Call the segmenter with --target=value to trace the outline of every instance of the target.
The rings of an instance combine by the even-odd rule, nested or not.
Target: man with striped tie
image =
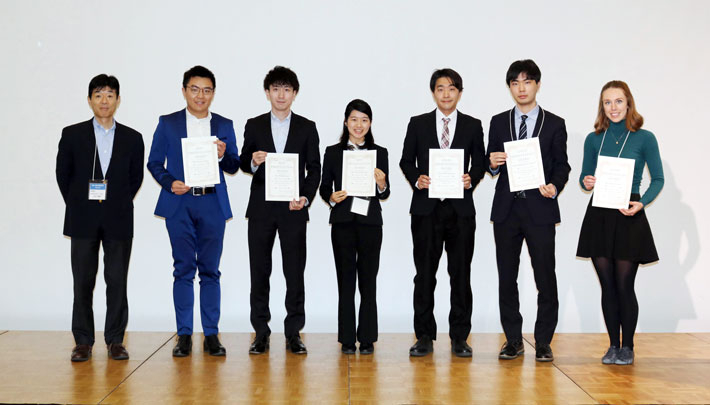
[[[536,360],[545,362],[554,360],[550,345],[558,319],[558,301],[555,268],[555,224],[560,222],[560,213],[557,198],[568,179],[570,170],[566,150],[567,135],[564,120],[548,111],[543,110],[536,102],[536,94],[540,87],[541,72],[535,62],[529,59],[513,62],[506,75],[506,82],[516,104],[513,109],[502,112],[491,119],[488,148],[489,170],[493,176],[500,175],[496,187],[491,214],[493,224],[499,280],[499,305],[501,322],[507,339],[499,354],[500,359],[513,360],[525,352],[522,337],[522,317],[519,311],[519,297],[517,283],[519,262],[523,239],[527,244],[538,293],[538,309],[534,332],[536,349]],[[523,140],[537,136],[539,142],[545,179],[545,183],[538,188],[515,192],[510,191],[504,142]]]
[[[416,274],[414,280],[414,326],[417,342],[410,349],[410,356],[426,356],[432,352],[437,329],[433,311],[436,274],[443,248],[446,248],[451,289],[451,306],[449,316],[449,333],[452,353],[459,357],[472,357],[471,347],[466,343],[471,328],[472,306],[472,294],[470,281],[471,265],[474,247],[475,215],[472,194],[474,189],[484,175],[487,166],[481,121],[457,111],[456,106],[461,97],[463,88],[461,75],[451,69],[446,68],[435,71],[430,80],[430,86],[437,109],[429,113],[411,118],[405,138],[400,166],[413,191],[410,209],[414,259]],[[429,154],[431,149],[462,149],[464,162],[461,183],[464,198],[456,199],[429,198]]]

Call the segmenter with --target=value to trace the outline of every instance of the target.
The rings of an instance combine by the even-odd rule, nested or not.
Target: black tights
[[[611,346],[620,347],[620,328],[623,334],[623,346],[633,348],[633,338],[637,323],[639,310],[638,304],[634,288],[634,284],[639,264],[628,260],[615,260],[604,257],[593,257],[592,261],[600,281],[602,293],[601,302],[604,317],[609,336]]]

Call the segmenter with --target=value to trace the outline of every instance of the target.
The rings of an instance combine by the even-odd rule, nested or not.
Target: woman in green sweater
[[[594,131],[587,136],[584,146],[584,157],[580,183],[585,190],[592,191],[597,180],[594,176],[599,156],[621,157],[635,160],[634,171],[629,207],[624,209],[613,209],[593,207],[590,200],[582,226],[576,256],[591,258],[600,281],[602,292],[602,308],[611,345],[601,360],[605,364],[630,365],[634,361],[633,339],[638,317],[638,304],[634,289],[634,283],[639,264],[657,261],[658,257],[650,227],[643,209],[656,198],[664,184],[663,170],[657,142],[653,133],[642,129],[643,117],[637,112],[634,100],[627,84],[622,81],[611,81],[602,88]],[[651,177],[651,182],[644,194],[640,196],[640,185],[643,172],[647,164]],[[623,344],[620,340],[620,329],[623,336]]]

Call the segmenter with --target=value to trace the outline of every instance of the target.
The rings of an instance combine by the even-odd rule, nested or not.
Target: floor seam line
[[[169,342],[175,337],[176,333],[174,333],[163,343],[143,361],[124,378],[105,396],[96,404],[101,404],[111,395],[129,378],[141,367]]]
[[[601,403],[595,398],[581,386],[572,378],[559,367],[555,364],[553,359],[553,361],[551,365],[558,370],[569,380],[576,386],[581,390],[592,400],[597,404]],[[524,338],[523,338],[527,343],[534,347],[534,345],[532,345],[528,339]]]

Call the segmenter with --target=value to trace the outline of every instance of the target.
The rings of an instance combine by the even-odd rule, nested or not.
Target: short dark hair
[[[205,67],[200,65],[196,65],[188,70],[184,73],[182,85],[185,89],[191,78],[196,77],[200,77],[209,79],[212,83],[212,87],[216,89],[216,80],[214,74],[210,70]]]
[[[372,123],[372,111],[370,105],[362,99],[355,99],[347,104],[344,116],[344,121],[347,121],[350,115],[353,111],[357,111],[366,114]],[[347,127],[344,122],[343,127],[343,131],[338,143],[345,149],[347,147],[347,143],[349,139],[349,132]],[[374,139],[371,127],[370,127],[364,137],[365,147],[369,148],[374,145]]]
[[[91,79],[88,88],[88,97],[91,97],[94,91],[99,91],[106,87],[108,87],[116,92],[116,96],[119,96],[120,88],[119,82],[116,77],[105,74],[100,74]]]
[[[435,89],[436,81],[441,78],[446,78],[450,79],[452,83],[459,91],[463,91],[463,81],[461,76],[454,70],[450,68],[443,68],[434,71],[431,77],[430,82],[430,89],[433,93]]]
[[[516,80],[521,73],[525,74],[527,79],[533,80],[537,83],[539,83],[541,78],[541,72],[539,68],[533,60],[529,59],[514,61],[510,66],[506,74],[506,85],[510,87],[510,82]]]
[[[287,85],[292,87],[295,92],[299,92],[299,82],[296,73],[290,69],[286,67],[280,66],[276,66],[269,71],[265,77],[263,85],[265,90],[269,90],[271,85]]]

